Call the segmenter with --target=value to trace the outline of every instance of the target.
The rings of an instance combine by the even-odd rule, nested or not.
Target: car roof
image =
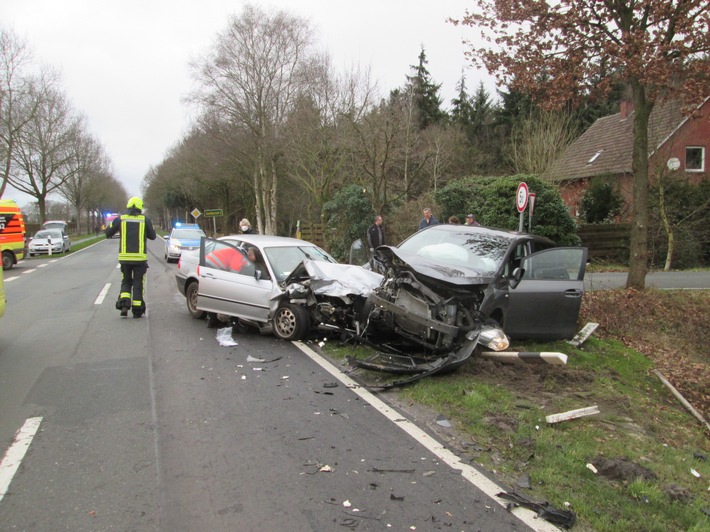
[[[318,246],[310,242],[296,238],[267,235],[253,234],[237,234],[220,237],[219,240],[237,240],[263,247],[288,246]]]
[[[52,224],[61,224],[68,225],[68,223],[66,221],[62,220],[48,220],[43,223],[43,225]]]

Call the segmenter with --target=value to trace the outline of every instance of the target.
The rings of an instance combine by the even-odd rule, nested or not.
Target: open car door
[[[246,257],[246,252],[224,241],[203,237],[200,244],[200,260],[198,269],[199,287],[196,307],[200,310],[264,322],[268,321],[269,311],[269,300],[273,286],[271,280],[257,279],[256,266]]]
[[[573,248],[552,248],[525,257],[521,265],[524,270],[524,275],[517,287],[509,289],[509,304],[505,322],[505,332],[513,338],[562,339],[572,338],[578,330],[578,320],[584,289],[584,278],[588,252],[587,248],[575,247]]]

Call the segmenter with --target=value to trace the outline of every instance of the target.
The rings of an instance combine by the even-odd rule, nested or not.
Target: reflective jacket
[[[155,240],[156,236],[155,231],[149,218],[136,209],[130,209],[128,212],[121,215],[113,220],[111,225],[106,231],[106,235],[109,237],[120,231],[119,255],[118,258],[119,262],[147,262],[147,254],[146,243],[147,239]]]

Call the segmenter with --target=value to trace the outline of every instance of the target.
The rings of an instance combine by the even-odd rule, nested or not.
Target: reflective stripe
[[[132,215],[122,214],[120,217],[120,237],[121,239],[118,257],[119,261],[129,261],[138,262],[147,261],[147,256],[145,242],[145,216],[141,215]]]

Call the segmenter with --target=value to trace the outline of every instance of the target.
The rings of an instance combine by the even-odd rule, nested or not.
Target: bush
[[[553,239],[559,246],[576,246],[581,243],[576,233],[576,224],[568,212],[556,187],[536,176],[524,175],[504,177],[470,177],[451,182],[435,193],[435,199],[442,209],[441,215],[444,220],[453,214],[464,220],[467,213],[473,212],[481,225],[511,230],[518,230],[520,215],[517,210],[515,202],[517,188],[520,182],[526,182],[530,192],[537,194],[532,225],[532,233]],[[528,229],[529,209],[524,212],[524,231]]]
[[[362,187],[358,185],[350,185],[338,191],[332,199],[324,205],[323,210],[325,217],[325,237],[329,251],[336,259],[342,262],[347,262],[351,244],[356,240],[365,236],[368,228],[373,222],[375,214],[374,209],[367,195],[363,193]]]
[[[610,223],[619,215],[624,204],[623,198],[610,181],[603,179],[593,179],[581,200],[581,217],[587,224],[602,223]]]

